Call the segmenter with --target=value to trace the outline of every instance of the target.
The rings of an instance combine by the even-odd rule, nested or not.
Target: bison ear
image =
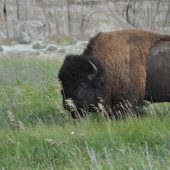
[[[88,61],[88,62],[93,70],[93,72],[92,73],[88,75],[88,79],[91,80],[95,79],[98,75],[98,70],[94,63],[90,61]]]

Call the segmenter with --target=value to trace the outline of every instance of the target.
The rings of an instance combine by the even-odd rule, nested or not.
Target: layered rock
[[[78,39],[87,39],[95,34],[100,31],[109,31],[115,29],[125,29],[134,27],[145,28],[162,32],[170,33],[170,0],[126,0],[0,0],[0,39],[13,39],[23,43],[28,43],[34,40],[51,40],[62,41],[69,38]]]

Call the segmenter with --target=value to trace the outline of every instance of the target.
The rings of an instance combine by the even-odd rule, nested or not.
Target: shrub
[[[56,45],[52,44],[51,44],[47,46],[46,50],[49,51],[54,51],[58,50],[58,47]]]
[[[32,48],[35,49],[42,49],[46,47],[46,45],[40,41],[36,41],[38,42],[34,42],[32,45]]]
[[[3,47],[0,46],[0,52],[2,52],[4,50]]]

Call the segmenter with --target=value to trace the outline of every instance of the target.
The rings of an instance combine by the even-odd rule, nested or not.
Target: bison
[[[146,65],[146,80],[145,95],[145,99],[150,101],[157,102],[170,102],[170,41],[162,41],[158,43],[155,46],[150,49],[148,55]]]
[[[133,29],[131,30],[124,30],[105,33],[99,33],[91,39],[83,53],[80,55],[68,55],[65,59],[58,76],[63,88],[62,90],[63,102],[64,107],[68,109],[66,106],[65,100],[70,98],[72,99],[78,111],[71,111],[72,117],[75,118],[78,116],[84,116],[83,110],[92,111],[98,107],[98,103],[102,100],[104,101],[105,105],[112,109],[112,114],[109,116],[116,116],[117,111],[122,107],[122,102],[124,106],[127,101],[134,109],[138,106],[142,104],[145,99],[156,101],[170,101],[169,91],[170,89],[170,47],[168,43],[170,40],[170,36],[156,33],[144,30]],[[163,48],[165,44],[168,45],[168,49]]]

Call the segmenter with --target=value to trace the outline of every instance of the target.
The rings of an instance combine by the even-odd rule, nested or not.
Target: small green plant
[[[46,47],[46,46],[43,42],[39,41],[36,42],[35,42],[32,44],[32,48],[35,49],[42,49]]]
[[[0,46],[0,52],[4,51],[3,50],[3,47]]]
[[[46,50],[49,51],[54,51],[58,50],[58,47],[56,45],[52,44],[51,44],[47,46]]]

